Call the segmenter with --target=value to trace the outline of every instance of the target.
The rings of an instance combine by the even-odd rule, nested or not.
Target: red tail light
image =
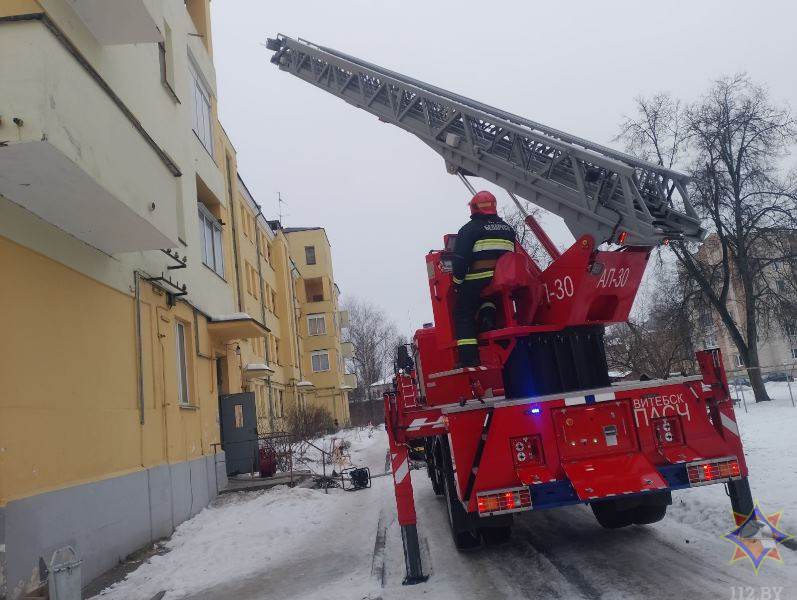
[[[691,486],[696,486],[730,481],[741,477],[740,465],[735,457],[729,457],[725,458],[700,461],[687,464],[687,472]]]
[[[680,417],[677,415],[668,415],[668,416],[652,419],[652,424],[657,445],[661,447],[675,445],[682,445],[684,441],[683,431],[681,425]]]
[[[528,488],[513,488],[511,489],[483,492],[477,493],[477,499],[478,511],[480,516],[488,516],[499,513],[517,512],[531,509],[532,506],[530,492]]]

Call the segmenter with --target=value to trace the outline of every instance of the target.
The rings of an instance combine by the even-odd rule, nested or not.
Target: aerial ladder
[[[552,260],[543,270],[520,245],[499,259],[493,280],[482,295],[499,305],[496,328],[479,334],[480,368],[456,368],[451,257],[456,235],[445,235],[442,249],[428,253],[426,260],[435,325],[418,329],[411,345],[399,347],[393,390],[385,395],[386,420],[399,521],[404,547],[408,584],[425,580],[418,538],[408,449],[422,441],[426,449],[427,470],[435,493],[445,496],[452,536],[458,549],[508,539],[513,513],[588,503],[601,525],[612,528],[654,522],[663,518],[673,490],[714,483],[726,483],[734,511],[748,515],[753,509],[743,450],[719,350],[697,352],[700,374],[666,379],[611,383],[603,343],[604,326],[627,320],[652,248],[676,240],[701,242],[706,233],[688,195],[688,176],[406,76],[326,47],[280,35],[267,41],[273,65],[414,135],[443,157],[446,169],[475,191],[468,178],[480,177],[506,190],[521,210],[520,198],[560,216],[577,241],[562,254],[531,214],[525,222]]]

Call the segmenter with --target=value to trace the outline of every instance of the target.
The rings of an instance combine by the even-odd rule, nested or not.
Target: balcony
[[[341,351],[343,359],[351,359],[353,356],[353,344],[350,342],[341,342]]]
[[[69,4],[87,28],[101,45],[112,45],[162,42],[163,39],[152,16],[149,12],[143,0],[67,0]]]
[[[157,145],[125,115],[122,108],[76,60],[62,43],[38,20],[3,25],[0,37],[0,79],[3,83],[0,106],[0,194],[86,243],[108,254],[177,247],[177,210],[178,184],[176,167]]]
[[[353,373],[346,373],[344,376],[344,384],[348,386],[352,389],[356,389],[358,384],[357,376]]]

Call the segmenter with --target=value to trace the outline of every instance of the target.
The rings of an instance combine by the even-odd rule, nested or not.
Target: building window
[[[187,368],[187,357],[185,324],[177,320],[176,325],[176,344],[177,364],[178,386],[178,400],[180,405],[189,405],[189,400],[188,373]]]
[[[199,206],[200,241],[202,256],[202,262],[222,277],[224,277],[224,265],[223,256],[222,233],[221,224],[200,202]]]
[[[284,391],[282,390],[278,390],[278,407],[279,415],[280,417],[284,417]]]
[[[791,349],[792,358],[795,359],[797,359],[797,347],[795,347]]]
[[[325,316],[322,314],[316,314],[314,315],[308,315],[308,331],[310,336],[317,336],[326,334],[326,329]]]
[[[744,363],[741,356],[739,354],[735,354],[734,356],[735,366],[738,367],[744,367]]]
[[[704,340],[704,348],[709,349],[718,348],[717,338],[716,334],[708,334]]]
[[[780,280],[776,280],[776,283],[777,291],[782,293],[786,291],[786,282],[783,280],[778,279]]]
[[[158,43],[159,51],[160,71],[162,84],[173,100],[178,103],[180,102],[175,92],[173,53],[172,31],[170,26],[164,22],[164,33],[163,31],[164,42]]]
[[[713,317],[710,309],[702,309],[700,317],[700,322],[702,327],[709,327],[713,326]]]
[[[313,246],[305,246],[305,250],[306,264],[309,265],[316,265],[316,260],[315,247]]]
[[[789,324],[785,326],[785,331],[787,336],[792,337],[797,337],[797,327],[793,324]]]
[[[213,134],[211,102],[211,95],[208,88],[203,79],[199,74],[199,70],[194,64],[192,60],[189,60],[189,69],[191,77],[191,91],[193,110],[193,129],[196,134],[208,152],[213,156]]]
[[[311,353],[312,372],[322,372],[330,370],[329,355],[328,351],[320,351]]]
[[[271,293],[271,308],[272,312],[275,316],[279,316],[277,314],[277,295],[275,291],[271,289],[270,295]]]

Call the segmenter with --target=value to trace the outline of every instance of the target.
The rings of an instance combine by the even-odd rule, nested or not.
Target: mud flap
[[[636,453],[628,453],[567,462],[562,465],[580,500],[587,501],[603,498],[664,489],[668,488],[667,484],[651,462],[643,455]]]

